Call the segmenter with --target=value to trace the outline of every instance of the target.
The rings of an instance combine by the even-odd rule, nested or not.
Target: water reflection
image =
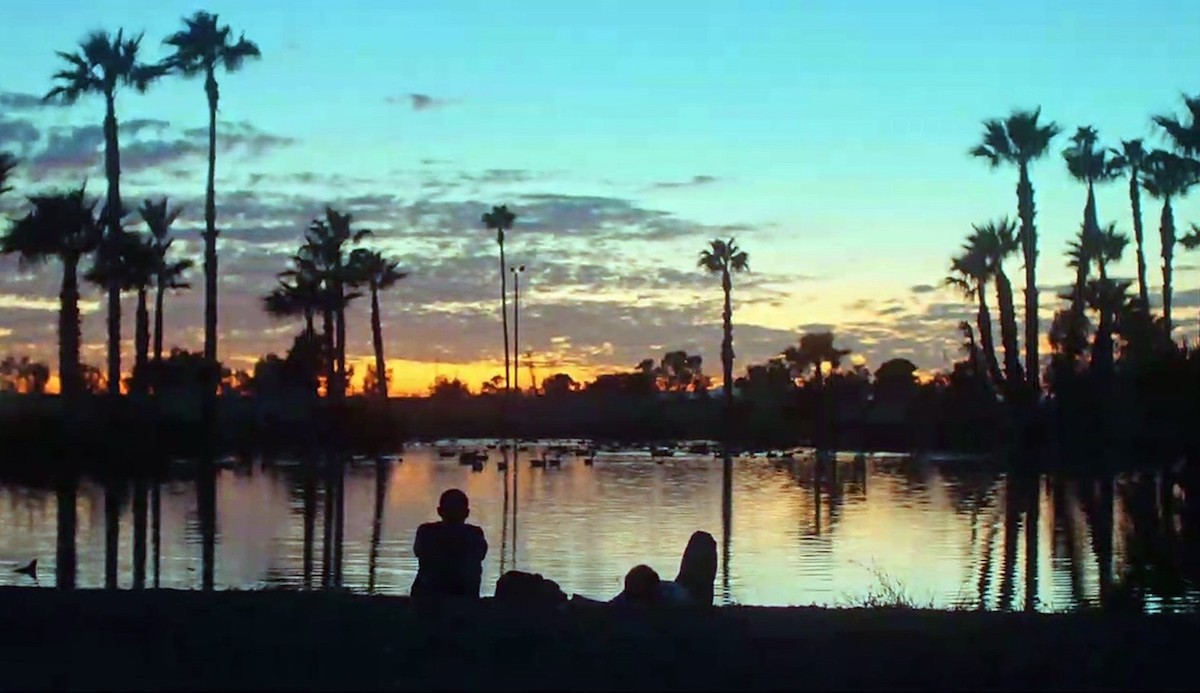
[[[14,568],[39,558],[43,583],[64,587],[254,588],[267,586],[320,587],[405,595],[417,570],[411,547],[416,525],[433,518],[438,494],[455,485],[471,496],[473,521],[483,526],[493,548],[485,563],[485,594],[504,570],[518,567],[556,579],[565,590],[601,599],[614,595],[627,568],[640,562],[671,573],[691,532],[701,529],[720,536],[718,603],[845,604],[871,592],[884,574],[918,602],[995,609],[1062,609],[1084,605],[1157,610],[1192,609],[1200,600],[1195,503],[1187,503],[1187,489],[1196,489],[1194,469],[1185,465],[1119,476],[1002,474],[977,461],[859,454],[758,458],[685,455],[655,460],[646,451],[600,452],[593,466],[568,453],[561,467],[533,467],[544,447],[520,448],[496,445],[481,471],[438,456],[436,447],[416,447],[398,456],[365,459],[315,454],[302,460],[222,459],[187,461],[169,478],[119,481],[60,478],[47,488],[0,484],[0,558]],[[32,579],[7,569],[0,574],[1,584],[32,584]]]

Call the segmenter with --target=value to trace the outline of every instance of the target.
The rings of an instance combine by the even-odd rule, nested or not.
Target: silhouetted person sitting
[[[691,536],[682,557],[679,572],[674,582],[686,592],[689,603],[706,606],[712,606],[714,595],[714,585],[717,568],[717,548],[715,539],[707,531],[696,531]]]
[[[640,606],[656,606],[664,601],[662,591],[662,582],[657,572],[646,565],[636,565],[626,575],[624,581],[624,590],[609,602],[615,605]]]
[[[469,513],[469,502],[465,493],[457,489],[449,489],[441,495],[437,511],[442,521],[422,524],[418,528],[414,544],[414,552],[419,562],[418,573],[411,590],[412,599],[425,602],[436,601],[446,597],[478,599],[480,594],[482,565],[488,546],[480,526],[465,524]]]

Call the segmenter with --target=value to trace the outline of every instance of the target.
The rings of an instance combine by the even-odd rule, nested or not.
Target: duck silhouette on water
[[[33,579],[35,582],[37,579],[37,559],[34,559],[27,565],[14,569],[13,572],[17,574],[26,575]]]

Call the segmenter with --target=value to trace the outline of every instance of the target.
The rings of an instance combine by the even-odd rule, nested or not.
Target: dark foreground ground
[[[465,689],[648,689],[1107,689],[1111,690],[1194,689],[1200,618],[1088,614],[1046,615],[729,607],[705,613],[619,614],[598,607],[574,607],[562,612],[517,612],[486,601],[473,610],[429,616],[416,613],[405,599],[295,592],[74,592],[12,588],[0,590],[0,689],[202,690]]]

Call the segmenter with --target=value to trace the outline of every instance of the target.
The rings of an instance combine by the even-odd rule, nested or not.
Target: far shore
[[[621,613],[599,606],[571,606],[564,609],[519,609],[487,599],[472,607],[422,615],[404,598],[313,592],[60,591],[34,588],[0,588],[0,613],[6,614],[0,634],[1,690],[618,690],[795,690],[840,689],[973,690],[997,689],[1180,690],[1195,688],[1192,661],[1200,641],[1200,616],[1085,612],[1066,614],[955,612],[900,609],[850,609],[735,607],[651,613]]]

